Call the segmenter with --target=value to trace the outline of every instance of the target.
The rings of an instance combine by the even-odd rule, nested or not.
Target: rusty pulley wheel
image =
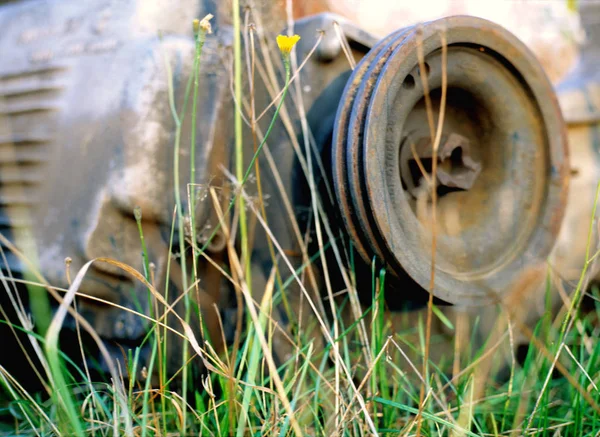
[[[496,293],[505,292],[526,267],[544,261],[550,252],[560,227],[567,193],[568,155],[564,125],[551,84],[536,59],[520,41],[504,29],[483,19],[458,16],[397,31],[378,43],[355,69],[346,86],[337,114],[332,147],[333,179],[340,211],[348,233],[361,256],[368,261],[377,256],[396,275],[409,277],[423,288],[428,289],[430,277],[432,221],[428,179],[435,184],[438,195],[436,230],[435,296],[449,303],[479,305],[494,301]],[[442,137],[437,156],[432,157],[432,142],[427,116],[422,75],[426,76],[433,105],[433,117],[436,122],[439,114],[442,78],[442,31],[447,41],[447,98]],[[417,49],[420,43],[424,54],[424,69],[419,68]],[[429,172],[434,158],[438,162],[436,175],[423,176],[422,171]]]

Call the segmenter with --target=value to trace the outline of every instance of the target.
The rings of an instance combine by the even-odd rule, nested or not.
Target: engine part
[[[333,144],[333,170],[336,194],[346,226],[358,251],[367,263],[376,255],[394,272],[406,271],[421,287],[427,289],[431,273],[431,215],[427,187],[421,183],[421,172],[416,165],[416,155],[431,162],[432,138],[427,117],[424,85],[426,80],[433,106],[435,121],[439,117],[443,68],[440,35],[444,33],[447,43],[447,98],[442,139],[437,158],[440,170],[436,177],[438,198],[437,236],[434,295],[450,303],[476,305],[492,302],[508,289],[525,265],[543,262],[550,252],[560,228],[567,193],[568,155],[564,124],[550,83],[536,60],[523,44],[502,28],[484,20],[471,17],[452,17],[399,31],[378,43],[355,69],[346,86],[336,121]],[[419,64],[417,51],[422,42],[423,69]]]
[[[435,179],[439,197],[435,296],[450,303],[481,306],[506,289],[522,267],[546,259],[561,224],[569,169],[563,123],[549,82],[530,52],[505,30],[483,19],[454,17],[398,31],[381,41],[339,17],[324,14],[295,21],[294,32],[302,36],[296,48],[297,58],[306,61],[293,87],[295,106],[286,102],[258,159],[269,234],[259,226],[254,230],[251,251],[253,290],[258,301],[274,265],[268,241],[273,235],[295,270],[306,269],[307,287],[319,295],[324,264],[310,261],[303,239],[314,225],[314,213],[319,213],[327,238],[340,247],[325,250],[342,264],[352,257],[343,251],[348,236],[363,260],[356,258],[360,293],[370,297],[371,261],[376,256],[393,274],[386,295],[408,302],[422,299],[431,269],[430,201],[416,162],[440,161]],[[223,170],[230,168],[233,137],[230,118],[236,108],[229,92],[229,77],[231,28],[211,1],[184,0],[178,2],[31,0],[0,5],[0,189],[0,231],[35,259],[41,272],[54,286],[68,287],[64,259],[70,256],[72,273],[94,257],[114,258],[142,271],[141,245],[133,211],[141,206],[145,238],[157,288],[168,291],[170,303],[183,293],[183,278],[180,247],[190,250],[189,242],[169,242],[176,198],[198,197],[194,216],[201,242],[213,231],[218,217],[207,188],[216,188],[225,210],[232,190]],[[90,297],[77,308],[112,347],[116,358],[122,358],[121,346],[138,346],[151,326],[147,321],[97,299],[149,314],[151,304],[146,287],[113,265],[96,263],[79,290]],[[216,351],[221,345],[215,303],[224,315],[235,306],[232,290],[212,263],[199,261],[200,283],[196,297]],[[201,59],[198,117],[194,121],[188,111],[181,124],[180,154],[173,153],[177,125],[172,114],[182,107],[193,66],[194,50],[191,21],[208,13],[216,14],[215,33],[206,40]],[[426,77],[437,119],[441,94],[441,32],[448,42],[448,100],[439,155],[434,157],[425,107],[423,81]],[[265,69],[266,83],[254,84],[255,108],[266,108],[281,87],[281,72],[272,66]],[[191,124],[197,125],[196,181],[189,187]],[[307,304],[294,280],[285,290],[292,308]],[[265,66],[279,57],[272,38],[258,58]],[[254,153],[255,136],[246,128],[244,157],[247,168]],[[7,271],[18,272],[25,266],[4,247]],[[223,239],[208,248],[217,264],[225,258]],[[259,22],[254,25],[259,32],[280,30],[277,21]],[[420,70],[416,50],[422,42],[425,69]],[[281,310],[273,316],[283,324],[291,322]],[[269,117],[262,118],[256,131],[266,132]],[[323,199],[311,197],[316,185],[323,187]],[[285,348],[274,339],[277,352],[285,360]],[[251,182],[244,187],[250,197],[257,192]],[[347,55],[361,62],[351,71]],[[280,272],[292,276],[280,256]],[[176,370],[181,356],[170,351]],[[310,319],[310,310],[296,312]],[[174,310],[184,312],[181,302]]]
[[[226,28],[205,43],[202,71],[203,86],[197,102],[202,109],[194,121],[189,110],[182,120],[181,154],[174,156],[175,122],[168,102],[171,88],[176,108],[182,109],[186,84],[193,68],[194,46],[191,24],[193,19],[215,10],[211,2],[180,1],[175,9],[164,2],[121,1],[20,1],[0,7],[0,25],[3,30],[0,40],[0,231],[10,237],[54,287],[67,287],[65,257],[69,257],[72,276],[88,261],[97,257],[114,258],[143,272],[140,240],[133,211],[140,206],[149,257],[153,264],[155,285],[161,290],[170,289],[169,300],[175,300],[182,290],[177,254],[172,256],[170,280],[167,284],[170,233],[176,184],[180,185],[180,196],[187,200],[190,160],[190,123],[198,125],[196,169],[198,183],[220,184],[215,169],[230,162],[225,146],[229,140],[226,124],[231,111],[228,105],[228,80],[222,60],[228,43]],[[78,309],[108,344],[114,346],[116,358],[124,358],[117,344],[136,345],[144,339],[150,322],[97,299],[150,315],[151,301],[145,286],[115,266],[96,261],[78,291],[90,297],[79,301]],[[209,264],[200,265],[200,275],[208,278],[197,295],[203,306],[207,323],[215,328],[216,316],[211,304],[218,301],[222,281]],[[196,219],[199,235],[203,235],[216,217],[208,202],[197,202]],[[8,267],[14,274],[23,270],[24,264],[5,246]],[[173,171],[174,161],[179,158],[181,173],[177,182]],[[174,349],[181,342],[175,338],[170,343]],[[183,304],[179,303],[176,310],[183,311]],[[166,65],[173,70],[170,78]],[[165,6],[172,12],[164,15]]]

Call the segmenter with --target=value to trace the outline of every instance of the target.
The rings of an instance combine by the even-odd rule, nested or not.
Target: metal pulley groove
[[[564,124],[550,83],[533,55],[511,33],[488,21],[472,17],[451,17],[433,22],[400,30],[379,42],[355,68],[346,86],[337,113],[332,145],[332,173],[339,209],[348,233],[361,257],[368,263],[375,256],[396,276],[410,278],[424,289],[428,288],[431,265],[431,233],[430,201],[419,174],[406,170],[415,166],[407,147],[412,147],[425,163],[437,158],[441,172],[434,178],[439,196],[440,223],[436,229],[438,237],[435,296],[452,303],[476,305],[494,301],[496,293],[506,293],[524,267],[544,261],[551,250],[560,226],[566,197],[568,161]],[[421,75],[426,74],[437,117],[441,84],[441,31],[446,33],[448,56],[447,60],[448,98],[441,143],[437,157],[432,156]],[[417,55],[418,44],[422,44],[426,71],[420,71]]]

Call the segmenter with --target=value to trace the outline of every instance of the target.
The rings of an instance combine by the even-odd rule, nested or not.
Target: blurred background
[[[422,21],[427,21],[446,16],[462,14],[476,16],[490,20],[505,27],[525,42],[541,61],[554,84],[561,80],[572,67],[577,60],[577,45],[584,37],[580,25],[575,2],[571,0],[425,0],[421,1],[395,0],[308,0],[294,2],[294,15],[298,17],[320,12],[329,11],[342,15],[373,34],[382,37],[397,29]]]

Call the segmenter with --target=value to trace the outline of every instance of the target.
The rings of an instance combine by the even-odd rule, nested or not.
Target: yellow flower
[[[276,39],[279,48],[282,54],[285,56],[289,55],[292,49],[295,45],[300,39],[300,35],[286,36],[282,35],[278,35]]]

